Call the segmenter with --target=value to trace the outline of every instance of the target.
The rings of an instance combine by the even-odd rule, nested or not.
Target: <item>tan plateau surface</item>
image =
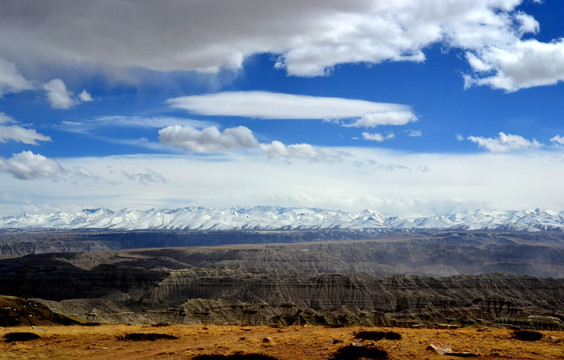
[[[512,330],[463,328],[457,329],[423,329],[356,327],[329,328],[318,326],[269,327],[265,326],[225,326],[179,325],[161,326],[135,325],[103,325],[99,326],[60,326],[0,328],[0,359],[144,359],[192,359],[199,355],[263,354],[282,360],[302,360],[331,359],[338,349],[348,345],[366,346],[375,345],[389,354],[389,359],[458,359],[448,355],[440,355],[426,349],[430,343],[437,341],[447,344],[456,352],[471,352],[480,355],[475,359],[564,359],[564,331],[542,331],[543,336],[540,340],[532,342],[512,339]],[[353,335],[361,330],[372,331],[393,331],[401,334],[401,340],[356,340]],[[117,338],[131,333],[153,333],[175,335],[177,340],[162,339],[153,341],[126,341]],[[32,332],[39,335],[40,339],[22,342],[3,342],[4,335],[13,332]]]

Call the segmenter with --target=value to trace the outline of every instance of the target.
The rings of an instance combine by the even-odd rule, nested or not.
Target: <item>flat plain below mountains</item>
[[[469,231],[455,232],[443,231],[372,233],[350,231],[210,232],[37,232],[11,231],[2,233],[0,267],[0,294],[33,300],[52,311],[84,322],[157,324],[162,323],[192,324],[289,325],[313,324],[331,326],[354,325],[414,326],[508,326],[549,330],[564,330],[564,234],[557,232],[532,233]],[[34,325],[34,315],[30,313],[22,324]],[[202,246],[203,242],[217,246]]]

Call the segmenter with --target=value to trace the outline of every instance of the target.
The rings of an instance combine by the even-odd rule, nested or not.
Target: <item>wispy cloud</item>
[[[521,136],[517,135],[507,134],[500,132],[497,138],[490,138],[473,136],[469,136],[467,139],[472,142],[476,143],[480,147],[485,149],[493,153],[504,153],[521,150],[531,150],[540,148],[543,145],[536,140],[528,140]]]
[[[408,135],[406,136],[413,137],[421,137],[423,136],[423,132],[420,130],[408,129],[410,130],[404,130],[404,133]]]
[[[50,137],[38,133],[33,129],[27,129],[22,127],[18,125],[10,125],[8,126],[0,125],[0,143],[7,143],[8,141],[12,141],[24,143],[30,145],[39,145],[37,141],[52,141]],[[0,112],[0,124],[13,123],[17,122],[4,113]]]
[[[166,183],[167,179],[161,174],[156,172],[149,169],[145,169],[144,171],[130,171],[122,169],[121,172],[128,180],[140,183],[146,183],[146,184],[159,182],[162,183]]]
[[[150,128],[159,129],[169,126],[189,126],[200,129],[214,125],[212,122],[174,117],[166,117],[162,116],[154,117],[132,116],[108,115],[106,116],[99,116],[92,119],[82,120],[64,121],[60,124],[55,126],[58,130],[86,134],[94,134],[99,129],[111,127],[137,128],[152,129]]]
[[[485,152],[470,154],[410,154],[377,148],[331,148],[335,151],[346,151],[350,156],[342,157],[341,161],[273,161],[267,157],[249,153],[221,156],[222,161],[210,161],[209,157],[178,155],[143,155],[56,159],[58,165],[71,172],[78,167],[83,169],[84,177],[82,181],[71,181],[62,175],[59,181],[43,181],[39,187],[36,181],[24,181],[1,173],[2,191],[24,199],[33,199],[37,207],[46,202],[46,195],[52,198],[49,202],[50,206],[67,207],[104,206],[117,209],[128,207],[178,207],[187,204],[225,208],[235,205],[248,206],[270,204],[285,206],[303,206],[336,209],[361,210],[367,208],[399,215],[403,212],[433,213],[437,204],[455,205],[459,208],[494,206],[506,209],[521,209],[531,207],[564,209],[564,201],[561,196],[553,196],[561,193],[564,168],[554,161],[554,152],[541,150],[526,154],[518,153],[492,154]],[[98,175],[102,180],[93,179],[92,174]]]
[[[346,126],[361,127],[372,127],[380,125],[402,125],[418,119],[409,106],[389,103],[383,103],[352,99],[328,97],[320,97],[258,91],[249,91],[247,92],[229,92],[173,98],[167,101],[172,107],[184,109],[196,114],[212,116],[233,116],[263,119],[308,119],[331,120],[347,120],[342,123]]]
[[[564,137],[560,136],[561,135],[557,135],[550,139],[551,143],[552,142],[559,145],[564,145]]]
[[[0,98],[5,94],[11,93],[15,93],[26,90],[29,90],[33,88],[33,85],[19,72],[14,63],[5,60],[0,57]]]
[[[393,133],[389,133],[385,135],[380,133],[373,133],[363,132],[362,135],[363,139],[366,140],[372,141],[381,142],[395,138],[395,134]]]
[[[309,144],[298,144],[286,145],[279,141],[273,141],[269,144],[260,144],[260,148],[263,153],[269,157],[274,158],[297,159],[303,159],[315,161],[339,161],[350,155],[343,151],[339,151],[331,148],[316,147]]]
[[[0,124],[12,123],[16,123],[16,122],[13,118],[2,112],[0,112]]]

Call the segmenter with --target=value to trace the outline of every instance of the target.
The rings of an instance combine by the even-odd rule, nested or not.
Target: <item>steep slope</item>
[[[10,296],[6,296],[0,295],[0,326],[6,327],[21,326],[56,325],[73,325],[82,323],[79,320],[55,313],[44,305],[34,300]]]

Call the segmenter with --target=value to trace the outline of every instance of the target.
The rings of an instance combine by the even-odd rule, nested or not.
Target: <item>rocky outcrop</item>
[[[23,326],[52,325],[73,325],[81,323],[78,319],[74,319],[54,312],[45,305],[34,300],[10,296],[4,296],[0,295],[0,326],[4,327]]]

